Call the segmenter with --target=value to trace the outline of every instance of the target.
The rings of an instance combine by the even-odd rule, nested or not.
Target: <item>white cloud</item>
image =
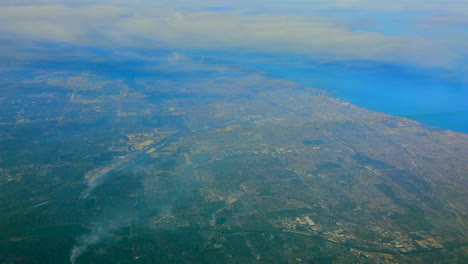
[[[317,10],[329,8],[350,8],[394,10],[406,7],[417,10],[417,6],[398,1],[387,4],[377,5],[365,0],[313,1],[290,0],[285,2],[294,4],[292,9],[285,9],[284,14],[280,13],[282,4],[278,1],[271,1],[269,7],[261,8],[266,2],[256,0],[250,6],[241,1],[206,1],[202,3],[198,1],[136,1],[129,4],[123,1],[113,1],[113,6],[106,1],[84,1],[80,2],[70,1],[67,6],[56,4],[60,2],[49,0],[40,4],[20,6],[12,4],[0,6],[0,34],[14,37],[88,45],[136,47],[170,47],[204,49],[241,49],[251,51],[293,53],[318,58],[371,60],[432,66],[449,67],[464,56],[460,46],[466,45],[467,36],[449,36],[445,34],[440,39],[436,36],[398,35],[389,35],[384,32],[356,31],[342,21],[324,16],[309,17],[304,15],[296,15],[294,9],[301,7]],[[205,12],[205,8],[219,6],[234,8],[232,12]],[[418,10],[426,10],[438,1],[429,1]],[[424,21],[431,21],[437,25],[446,21],[428,18]],[[456,0],[456,6],[464,2]],[[453,20],[463,22],[461,17]],[[260,13],[251,10],[265,10]]]

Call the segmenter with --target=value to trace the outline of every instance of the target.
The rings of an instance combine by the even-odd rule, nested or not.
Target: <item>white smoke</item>
[[[80,197],[80,199],[86,199],[94,190],[98,185],[98,183],[94,180],[90,180],[88,181],[87,182],[87,188],[81,192]]]
[[[113,236],[110,229],[103,226],[97,226],[91,233],[83,235],[77,238],[77,244],[72,247],[70,254],[70,263],[75,264],[77,259],[84,253],[86,252],[88,248],[103,241],[105,239],[110,238]]]
[[[72,248],[70,252],[70,263],[75,264],[78,258],[84,254],[88,249],[94,245],[104,242],[105,240],[109,240],[115,237],[115,232],[120,229],[131,224],[128,217],[124,215],[114,219],[108,222],[96,224],[94,229],[90,233],[82,235],[77,238],[77,242]]]
[[[80,195],[80,199],[85,199],[93,192],[96,187],[100,185],[110,176],[113,169],[109,169],[108,167],[99,167],[88,172],[85,176],[87,187]]]

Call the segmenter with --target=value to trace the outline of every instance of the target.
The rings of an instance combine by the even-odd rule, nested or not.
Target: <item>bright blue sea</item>
[[[394,115],[407,117],[421,122],[428,125],[468,133],[468,82],[466,77],[460,72],[442,69],[428,69],[363,62],[317,62],[294,58],[284,58],[280,60],[271,58],[253,59],[244,59],[237,57],[237,62],[253,68],[261,70],[273,76],[290,80],[299,84],[329,91],[331,91],[333,96],[346,99],[361,107]]]

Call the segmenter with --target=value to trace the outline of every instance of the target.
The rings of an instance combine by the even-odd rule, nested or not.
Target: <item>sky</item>
[[[434,67],[467,71],[467,59],[468,41],[467,26],[468,0],[415,0],[411,1],[349,0],[326,1],[286,0],[240,0],[236,1],[214,0],[105,1],[70,0],[66,1],[46,0],[24,1],[2,0],[0,4],[0,26],[1,56],[13,58],[31,58],[34,54],[44,56],[36,42],[50,42],[89,46],[138,49],[143,48],[176,48],[202,50],[239,50],[277,54],[291,54],[326,60],[359,60],[412,65],[423,67]]]

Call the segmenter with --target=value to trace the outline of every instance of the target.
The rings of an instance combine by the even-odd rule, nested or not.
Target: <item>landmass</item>
[[[9,79],[3,82],[0,103],[0,263],[64,263],[70,259],[70,250],[77,247],[72,263],[97,263],[465,263],[468,256],[467,209],[468,135],[427,126],[412,120],[363,109],[318,89],[305,87],[261,73],[235,68],[221,71],[201,70],[194,73],[179,72],[161,73],[157,76],[128,77],[100,76],[91,73],[31,71],[23,74],[21,81]],[[91,244],[86,234],[94,234],[98,239]]]

